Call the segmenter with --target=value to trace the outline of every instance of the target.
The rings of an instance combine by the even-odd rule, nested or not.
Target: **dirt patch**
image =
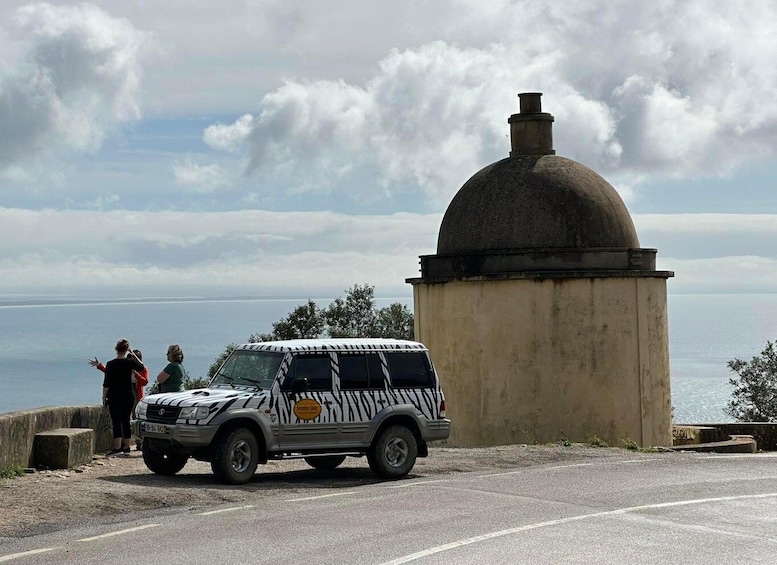
[[[28,536],[104,517],[126,518],[127,514],[162,508],[185,507],[204,507],[227,503],[245,503],[256,499],[262,492],[281,489],[290,492],[314,489],[345,488],[380,482],[370,471],[364,458],[350,458],[338,469],[326,472],[313,470],[302,460],[275,461],[259,467],[257,474],[249,484],[237,486],[222,485],[213,478],[209,464],[190,460],[182,472],[174,477],[163,477],[150,473],[143,462],[141,453],[133,451],[130,457],[107,458],[96,455],[91,464],[73,470],[35,472],[15,479],[0,480],[0,538]],[[662,456],[666,454],[647,454],[614,448],[597,448],[579,444],[568,445],[534,446],[520,445],[479,448],[431,448],[429,457],[418,459],[410,477],[417,478],[465,472],[494,470],[552,463],[577,462],[598,458],[636,459]]]

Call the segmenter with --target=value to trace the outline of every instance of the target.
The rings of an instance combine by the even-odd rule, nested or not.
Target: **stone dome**
[[[437,253],[441,255],[547,249],[638,248],[639,240],[628,210],[617,192],[606,180],[589,168],[575,161],[560,156],[548,155],[515,155],[487,166],[470,178],[457,193],[447,209],[439,233]]]
[[[456,255],[478,253],[497,253],[555,249],[578,250],[639,248],[639,241],[632,220],[620,196],[606,180],[589,168],[572,160],[555,155],[552,145],[552,115],[541,112],[540,93],[520,93],[521,113],[510,116],[512,150],[509,157],[485,167],[469,179],[456,194],[445,213],[439,233],[437,255]]]

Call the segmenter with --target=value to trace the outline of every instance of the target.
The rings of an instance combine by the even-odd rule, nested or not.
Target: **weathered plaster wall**
[[[474,280],[414,285],[416,337],[428,346],[446,393],[447,412],[452,421],[451,445],[466,446],[551,442],[563,438],[583,442],[595,434],[614,446],[629,438],[644,446],[671,445],[671,411],[665,278],[644,277],[600,278]]]

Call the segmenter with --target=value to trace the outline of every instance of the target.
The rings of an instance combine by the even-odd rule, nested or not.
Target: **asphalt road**
[[[581,564],[777,564],[777,453],[748,455],[683,454],[622,461],[600,460],[577,464],[543,465],[365,485],[356,487],[322,489],[319,484],[259,493],[249,505],[180,509],[129,516],[125,522],[96,524],[13,540],[0,549],[0,562],[27,564],[244,564],[470,564],[474,563]]]

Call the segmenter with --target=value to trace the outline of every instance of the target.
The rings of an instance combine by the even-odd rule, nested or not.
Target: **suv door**
[[[279,445],[282,450],[291,450],[305,447],[320,448],[335,447],[339,438],[339,428],[341,420],[341,410],[333,395],[332,362],[331,355],[324,353],[295,353],[280,387],[278,407],[279,423]]]
[[[368,439],[366,435],[372,418],[390,404],[386,389],[384,368],[378,352],[339,352],[337,365],[340,395],[342,402],[342,422],[340,438],[341,444],[354,446],[364,444]]]

